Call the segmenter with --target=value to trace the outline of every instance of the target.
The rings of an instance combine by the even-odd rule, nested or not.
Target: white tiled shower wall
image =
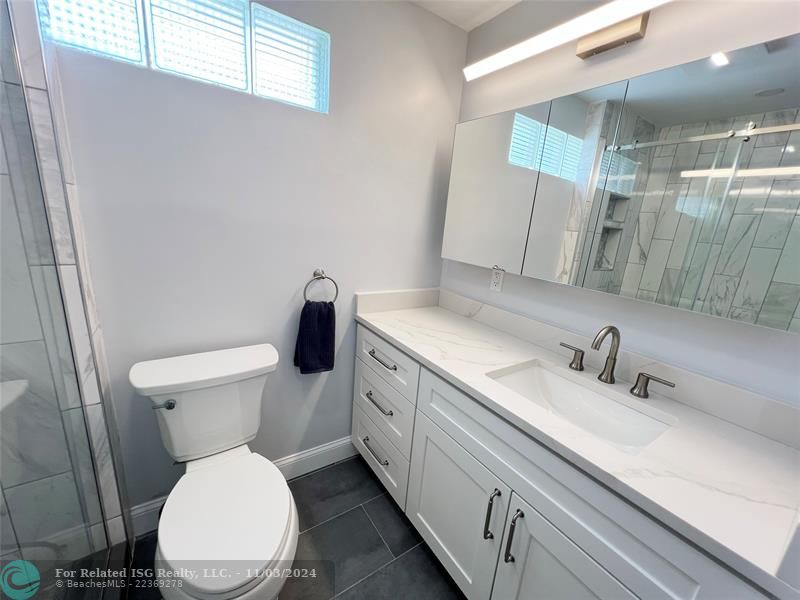
[[[705,178],[681,178],[680,171],[710,168],[719,145],[723,146],[720,151],[717,166],[721,168],[731,167],[739,140],[724,140],[667,145],[649,149],[653,154],[651,168],[642,170],[647,174],[646,188],[620,291],[623,295],[786,330],[800,331],[800,268],[797,257],[800,252],[800,177],[738,178],[733,184],[719,213],[713,209],[721,205],[727,179],[713,179],[707,194]],[[742,146],[738,169],[800,165],[800,132],[754,136]],[[657,139],[673,139],[743,128],[751,121],[759,128],[798,122],[798,109],[661,128]]]
[[[41,428],[51,425],[44,447],[23,449],[19,453],[43,469],[36,480],[8,489],[2,504],[4,553],[18,553],[17,541],[25,555],[25,538],[38,541],[52,533],[80,529],[79,524],[89,518],[88,550],[104,545],[103,517],[112,545],[126,540],[125,530],[131,531],[126,503],[120,498],[122,475],[111,451],[117,447],[101,328],[95,314],[87,256],[83,244],[77,193],[59,99],[57,73],[45,65],[34,3],[26,0],[0,0],[0,9],[9,11],[16,39],[21,78],[6,82],[5,74],[14,70],[4,68],[3,109],[26,102],[35,147],[0,153],[19,156],[29,165],[38,160],[39,173],[29,167],[17,185],[28,189],[11,190],[19,196],[34,191],[45,196],[43,204],[18,202],[20,239],[32,282],[30,307],[36,312],[38,337],[21,333],[26,342],[3,346],[4,369],[12,370],[19,365],[37,364],[35,373],[24,374],[34,384],[42,380],[42,373],[54,374],[51,385],[37,397],[56,397],[63,428],[58,427],[58,411],[46,410],[46,406],[26,421],[25,414],[3,420],[16,428],[30,420],[32,429],[28,437],[32,440],[42,440]],[[94,489],[92,458],[98,477],[103,513],[97,503],[97,493],[81,492]],[[29,127],[25,113],[18,109],[14,127]],[[63,315],[51,315],[49,311],[60,310],[62,298],[70,335],[63,328]],[[48,464],[66,455],[73,466]],[[4,490],[9,465],[4,442]],[[10,511],[17,536],[5,525]],[[42,515],[64,515],[51,524]],[[70,552],[77,557],[82,549],[79,545]],[[91,449],[84,428],[84,419],[88,426]],[[4,185],[12,179],[2,174]],[[14,362],[15,353],[26,353]],[[13,374],[3,372],[4,381]],[[37,451],[41,461],[32,460]],[[12,135],[3,135],[7,144]],[[25,214],[38,209],[41,214]],[[4,31],[3,41],[11,39]],[[27,530],[19,524],[30,523]],[[69,445],[70,452],[60,446]]]

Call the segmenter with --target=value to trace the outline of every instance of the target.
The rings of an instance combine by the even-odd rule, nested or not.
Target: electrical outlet
[[[490,290],[497,292],[501,292],[502,290],[504,275],[505,271],[501,268],[495,266],[492,270],[491,274],[490,285],[489,284]]]

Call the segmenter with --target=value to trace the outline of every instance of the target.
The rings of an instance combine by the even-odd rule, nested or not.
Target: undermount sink
[[[607,395],[594,388],[608,384],[584,381],[585,377],[547,364],[538,359],[489,373],[490,378],[582,429],[628,452],[636,452],[653,442],[676,422],[674,418],[633,399],[625,399],[625,403],[609,396],[620,394],[612,389]]]

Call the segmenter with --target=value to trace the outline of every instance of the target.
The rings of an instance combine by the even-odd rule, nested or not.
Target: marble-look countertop
[[[649,445],[635,453],[624,451],[583,430],[487,376],[492,371],[535,359],[566,366],[564,357],[438,306],[358,314],[356,320],[381,336],[509,422],[745,576],[771,590],[788,590],[776,577],[799,522],[800,511],[799,451],[653,392],[649,399],[640,401],[676,419],[674,424]],[[597,392],[606,385],[596,383],[597,372],[588,368],[583,373],[567,372],[584,379]],[[630,382],[619,382],[608,388],[637,400],[628,394]]]

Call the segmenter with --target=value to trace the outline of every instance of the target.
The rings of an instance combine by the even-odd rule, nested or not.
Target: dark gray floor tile
[[[364,508],[383,539],[395,557],[405,552],[420,542],[421,538],[404,514],[390,496],[384,495],[365,503]]]
[[[337,515],[353,508],[382,493],[383,488],[363,459],[359,456],[292,481],[289,483],[298,511],[300,532]]]
[[[332,596],[331,592],[338,593],[392,560],[393,556],[382,540],[361,506],[300,534],[294,564],[295,568],[316,569],[317,577],[288,579],[280,596],[280,600],[327,600]]]
[[[157,545],[157,532],[155,532],[137,538],[135,543],[133,560],[131,565],[132,569],[153,569],[156,549]],[[128,583],[128,592],[127,596],[128,600],[161,600],[161,595],[158,588],[150,584],[150,579],[146,577],[141,577],[137,578],[131,578]]]
[[[393,562],[338,596],[336,600],[375,600],[379,599],[404,600],[464,600],[464,596],[430,551],[424,544],[420,544]]]

